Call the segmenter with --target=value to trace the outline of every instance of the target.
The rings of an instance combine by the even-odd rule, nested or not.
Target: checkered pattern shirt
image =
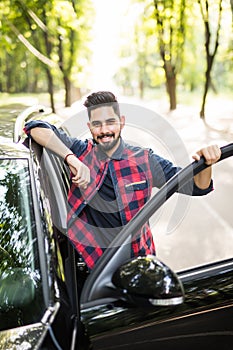
[[[90,201],[100,188],[105,180],[107,173],[109,170],[115,193],[122,225],[126,225],[151,196],[152,187],[160,187],[181,169],[175,166],[169,161],[157,155],[151,150],[144,149],[127,145],[121,139],[121,144],[118,150],[118,155],[110,159],[106,159],[106,155],[101,154],[94,143],[89,140],[84,141],[69,137],[68,135],[47,122],[34,120],[29,122],[25,126],[25,132],[30,136],[30,130],[35,127],[51,128],[57,135],[71,150],[82,161],[89,166],[91,173],[91,182],[87,189],[83,191],[71,184],[70,190],[68,196],[68,235],[80,254],[81,254],[89,269],[92,269],[105,250],[99,243],[95,233],[95,227],[88,224],[88,219],[85,212],[85,208]],[[131,244],[131,255],[134,256],[151,254],[155,254],[155,248],[151,231],[147,222],[132,239]],[[203,190],[199,188],[191,181],[181,188],[178,192],[196,196],[204,195],[213,190],[213,180],[208,188]]]
[[[78,158],[87,165],[88,165],[91,171],[91,181],[86,191],[81,189],[72,184],[68,196],[68,202],[69,206],[68,215],[68,235],[78,251],[81,254],[89,269],[92,269],[97,261],[103,253],[105,249],[98,244],[98,239],[95,239],[95,228],[89,224],[85,214],[85,207],[96,194],[101,186],[104,180],[108,170],[110,171],[120,215],[122,225],[128,223],[138,211],[147,201],[150,197],[152,189],[152,176],[149,164],[149,151],[141,148],[124,145],[122,154],[116,159],[106,159],[106,157],[101,158],[101,154],[96,146],[90,140],[86,149]],[[147,222],[132,239],[131,250],[131,255],[134,256],[151,254],[155,254],[155,249],[152,234]]]

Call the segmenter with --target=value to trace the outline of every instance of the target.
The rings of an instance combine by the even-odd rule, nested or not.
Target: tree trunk
[[[140,79],[139,86],[139,90],[140,98],[143,99],[144,97],[144,83],[143,79]]]
[[[77,87],[73,86],[72,82],[70,81],[68,77],[64,76],[63,78],[65,89],[65,107],[70,107],[72,104],[74,102],[80,99],[81,99],[82,95],[81,93],[81,89]]]
[[[175,110],[177,106],[176,95],[176,78],[174,77],[170,78],[168,78],[166,83],[167,85],[167,89],[169,97],[170,106],[170,110]]]
[[[176,75],[174,69],[170,63],[166,63],[164,67],[165,71],[166,79],[166,84],[167,92],[169,96],[170,108],[170,110],[175,110],[177,106],[176,93]]]
[[[217,26],[214,45],[211,45],[211,35],[209,19],[209,5],[208,0],[205,0],[205,6],[203,6],[201,0],[198,0],[200,7],[203,20],[205,29],[205,46],[207,65],[205,76],[205,84],[203,97],[201,109],[200,114],[201,119],[205,120],[205,106],[207,94],[211,83],[211,72],[213,65],[214,59],[217,53],[218,48],[219,44],[219,37],[221,24],[222,12],[222,0],[219,0],[218,7],[218,17]],[[213,47],[213,53],[211,53],[211,47]]]
[[[70,107],[71,105],[71,83],[68,77],[64,75],[63,78],[65,89],[65,107]]]
[[[53,113],[57,112],[55,110],[54,94],[53,83],[53,78],[51,74],[49,69],[47,68],[46,67],[46,71],[48,83],[48,90],[50,97],[50,102]]]
[[[201,119],[205,120],[205,107],[206,99],[209,88],[211,84],[211,72],[215,55],[211,55],[210,56],[209,51],[207,51],[207,67],[205,75],[205,83],[203,96],[201,109],[200,114]]]
[[[205,107],[207,95],[209,87],[210,81],[210,70],[208,67],[205,74],[206,79],[205,80],[205,84],[203,96],[201,109],[200,114],[201,119],[205,120]]]

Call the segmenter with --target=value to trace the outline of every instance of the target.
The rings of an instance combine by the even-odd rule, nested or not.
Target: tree
[[[87,0],[70,0],[68,1],[57,1],[51,14],[56,19],[57,25],[57,52],[59,59],[59,66],[61,71],[66,93],[65,98],[65,106],[70,106],[72,102],[72,94],[74,82],[73,76],[77,76],[78,72],[83,71],[91,53],[86,44],[89,39],[88,33],[91,26],[92,18],[92,13]],[[63,16],[59,15],[63,12]]]
[[[176,109],[177,100],[176,99],[176,86],[177,74],[180,70],[182,66],[183,53],[185,38],[185,19],[186,21],[185,12],[186,0],[154,0],[154,7],[155,11],[154,14],[156,21],[156,29],[158,36],[158,43],[160,55],[163,62],[163,68],[165,72],[167,92],[169,96],[170,104],[170,109],[172,110]]]
[[[48,90],[50,97],[50,102],[52,110],[55,112],[54,90],[54,86],[52,70],[53,67],[58,69],[57,63],[52,59],[52,55],[53,47],[52,42],[50,42],[48,26],[47,25],[47,18],[45,9],[46,7],[46,1],[44,0],[40,1],[40,5],[36,0],[33,4],[28,0],[28,3],[26,4],[20,0],[15,4],[20,8],[23,15],[23,24],[27,24],[27,29],[29,38],[31,38],[33,45],[25,37],[25,35],[20,34],[15,26],[11,23],[10,25],[15,33],[26,48],[28,50],[41,62],[43,63],[43,68],[45,71],[47,78]],[[47,12],[51,6],[51,2],[47,6]],[[41,16],[41,20],[36,14],[36,11]],[[38,9],[38,5],[40,6]]]
[[[185,8],[186,0],[154,0],[154,3],[150,0],[135,0],[131,7],[133,13],[138,12],[138,16],[134,20],[135,24],[134,29],[134,35],[131,41],[131,45],[126,44],[125,49],[121,56],[124,56],[123,61],[129,63],[127,70],[132,77],[131,82],[137,77],[137,85],[139,88],[140,97],[143,98],[145,88],[159,86],[165,80],[170,102],[170,109],[176,109],[176,84],[177,74],[181,71],[183,60],[183,54],[185,38]],[[127,61],[124,52],[129,55]],[[126,36],[129,37],[129,32]]]
[[[200,116],[203,119],[205,119],[205,107],[207,95],[209,88],[212,83],[211,78],[211,73],[213,66],[214,61],[219,45],[219,38],[221,25],[222,11],[222,0],[218,0],[218,2],[209,0],[197,0],[200,6],[201,14],[203,20],[205,31],[205,44],[206,60],[205,83]],[[211,25],[210,8],[212,8],[212,12],[217,16],[217,23],[216,28],[214,34],[214,28],[211,33]],[[210,37],[214,37],[213,41]]]
[[[90,52],[87,45],[91,19],[91,8],[88,1],[80,0],[55,0],[51,1],[41,0],[10,0],[3,0],[7,15],[2,17],[2,22],[7,30],[9,36],[16,47],[21,51],[27,52],[37,60],[37,64],[46,73],[52,109],[55,110],[54,99],[54,80],[61,89],[61,79],[63,80],[65,91],[65,105],[68,106],[72,103],[71,96],[72,85],[75,80],[77,73],[84,70],[84,66],[90,56]],[[34,79],[32,74],[28,79]]]
[[[137,66],[138,85],[140,98],[143,99],[144,95],[145,88],[151,86],[154,74],[153,73],[155,66],[155,49],[154,51],[155,34],[153,29],[154,23],[154,18],[152,22],[153,13],[153,9],[150,4],[143,4],[143,9],[142,14],[138,20],[135,25],[134,36],[135,53],[136,68]]]

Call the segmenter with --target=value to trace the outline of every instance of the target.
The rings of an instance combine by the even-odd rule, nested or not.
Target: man
[[[109,91],[99,91],[88,96],[84,104],[87,108],[89,119],[87,124],[94,139],[84,141],[68,137],[64,132],[60,131],[50,124],[37,121],[33,121],[26,124],[25,129],[35,141],[55,152],[64,159],[71,171],[71,185],[68,197],[68,235],[89,269],[92,269],[106,248],[126,223],[130,221],[142,206],[147,202],[151,195],[152,187],[160,187],[180,169],[167,160],[162,158],[151,150],[126,144],[121,137],[121,132],[125,124],[125,117],[120,115],[119,106],[116,97]],[[131,256],[155,254],[155,248],[151,231],[147,222],[132,239],[131,246]],[[193,181],[182,187],[179,192],[191,195],[204,195],[210,192],[213,188],[211,177],[211,166],[195,176]],[[217,145],[202,148],[192,157],[197,161],[203,155],[208,165],[215,163],[220,158],[221,152]]]

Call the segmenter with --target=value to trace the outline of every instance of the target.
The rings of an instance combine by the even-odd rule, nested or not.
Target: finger
[[[199,161],[201,156],[199,153],[200,152],[196,152],[193,156],[192,154],[192,158],[197,161]]]
[[[220,147],[218,145],[214,145],[215,154],[217,159],[219,160],[221,156],[222,153]]]
[[[74,177],[73,175],[72,181],[75,182],[79,181],[81,179],[81,175],[80,177],[77,173]]]
[[[207,166],[213,164],[218,161],[221,155],[221,152],[218,146],[211,146],[207,148],[203,151],[203,155],[205,158]]]
[[[83,181],[77,184],[77,185],[82,188],[86,189],[88,184],[87,183],[86,181]]]
[[[76,186],[82,188],[86,189],[88,185],[88,182],[86,180],[82,179],[81,179],[75,182],[75,184]]]
[[[80,169],[77,169],[77,173],[76,174],[73,178],[75,181],[79,181],[80,179],[84,179],[85,178],[85,174],[83,174],[82,169],[78,168]]]
[[[77,184],[78,184],[79,180],[80,181],[79,177],[78,179],[72,178],[72,183]]]

